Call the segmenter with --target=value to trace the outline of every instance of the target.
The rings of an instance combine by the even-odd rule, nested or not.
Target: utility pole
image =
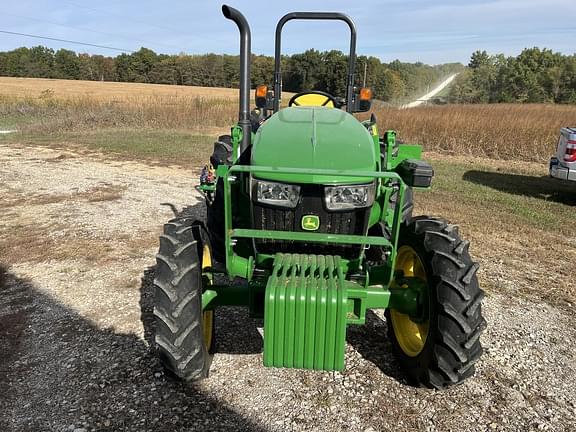
[[[367,67],[367,61],[365,61],[364,66],[364,68],[363,83],[362,87],[366,87],[366,83]]]

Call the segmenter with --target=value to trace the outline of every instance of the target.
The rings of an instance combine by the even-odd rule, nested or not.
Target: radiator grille
[[[253,225],[255,229],[302,232],[301,223],[302,217],[306,215],[317,215],[320,220],[320,227],[316,232],[321,233],[361,235],[366,234],[369,209],[358,209],[351,211],[326,211],[323,199],[323,187],[316,185],[303,185],[301,189],[301,198],[298,206],[293,209],[282,208],[253,203]],[[358,257],[361,251],[361,245],[347,245],[320,243],[309,243],[289,241],[267,240],[257,240],[256,245],[258,252],[271,254],[280,253],[295,253],[339,255],[349,259]]]

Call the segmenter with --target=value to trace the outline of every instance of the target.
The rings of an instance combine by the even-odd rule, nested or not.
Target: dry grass
[[[163,98],[174,99],[199,98],[237,100],[238,96],[238,89],[165,85],[156,84],[128,83],[53,79],[31,78],[0,77],[0,95],[22,98],[45,98],[50,97],[66,99],[81,97],[87,98],[100,102],[113,102],[127,104],[136,103],[143,98]]]
[[[375,110],[381,130],[392,129],[398,131],[400,138],[408,142],[423,144],[427,151],[439,151],[450,154],[482,156],[497,159],[508,159],[546,162],[554,151],[560,127],[576,125],[576,106],[533,104],[529,105],[511,104],[492,104],[490,105],[453,105],[421,107],[403,110],[387,107],[382,107]]]
[[[237,119],[237,105],[226,99],[208,99],[193,97],[146,96],[134,99],[128,104],[93,99],[89,97],[57,98],[23,98],[0,95],[0,127],[15,128],[23,132],[46,134],[56,134],[66,132],[81,132],[113,128],[169,129],[199,131],[229,128]]]
[[[238,108],[238,89],[145,84],[21,78],[0,77],[0,127],[17,129],[26,132],[49,134],[75,131],[98,130],[104,128],[135,128],[158,129],[199,130],[228,128],[236,121]]]
[[[109,127],[193,130],[214,130],[219,134],[223,127],[228,128],[237,121],[239,89],[131,83],[25,78],[0,77],[0,127],[16,127],[20,130],[50,133],[75,130],[96,129]],[[286,102],[294,93],[285,92],[282,97]],[[254,89],[250,98],[254,100]]]
[[[226,131],[237,119],[237,89],[228,89],[125,83],[56,80],[0,77],[0,127],[15,127],[25,132],[47,134],[91,131],[105,129],[136,129],[190,131],[213,135]],[[545,162],[554,149],[560,127],[576,124],[576,106],[535,104],[529,105],[514,104],[426,106],[403,110],[374,103],[380,130],[395,129],[404,141],[423,144],[427,151],[440,151],[448,154],[481,156],[499,159],[515,159]]]
[[[574,126],[576,122],[576,107],[563,105],[503,105],[454,105],[421,107],[403,110],[390,107],[377,107],[375,111],[381,130],[392,129],[398,131],[399,137],[406,142],[422,144],[427,151],[437,151],[453,155],[469,155],[501,159],[546,162],[555,149],[559,128],[563,126]],[[83,134],[91,131],[101,133],[103,129],[152,130],[167,130],[215,136],[228,130],[237,121],[237,104],[227,99],[207,99],[199,97],[159,95],[135,97],[128,103],[116,103],[102,99],[77,96],[69,99],[52,97],[42,98],[21,98],[10,96],[2,96],[0,91],[0,127],[18,129],[27,134],[44,136],[73,132]]]

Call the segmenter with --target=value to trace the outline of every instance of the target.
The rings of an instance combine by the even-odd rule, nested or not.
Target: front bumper
[[[576,165],[572,169],[569,167],[561,165],[559,160],[554,157],[550,159],[549,172],[550,177],[556,178],[562,180],[572,181],[576,181]]]

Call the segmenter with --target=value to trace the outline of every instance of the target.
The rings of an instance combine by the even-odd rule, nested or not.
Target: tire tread
[[[419,245],[423,253],[422,259],[429,270],[428,281],[431,288],[430,297],[434,304],[434,319],[430,319],[430,328],[427,342],[422,353],[417,358],[409,357],[403,353],[395,336],[393,326],[389,320],[388,329],[396,355],[407,370],[410,380],[416,384],[438,389],[459,383],[474,374],[475,365],[483,352],[480,341],[481,332],[486,328],[486,322],[481,313],[481,303],[485,293],[479,287],[476,274],[480,266],[469,256],[469,241],[460,239],[458,227],[448,223],[442,219],[425,216],[416,216],[401,232],[400,244],[407,242]],[[390,319],[389,310],[386,317]]]
[[[193,230],[188,219],[172,219],[164,225],[164,234],[160,236],[160,249],[157,258],[156,276],[154,280],[155,288],[155,299],[154,314],[156,321],[156,329],[155,342],[161,362],[170,373],[186,381],[190,381],[207,377],[210,360],[208,349],[205,345],[203,331],[203,313],[201,300],[202,280],[197,241],[194,237]]]

